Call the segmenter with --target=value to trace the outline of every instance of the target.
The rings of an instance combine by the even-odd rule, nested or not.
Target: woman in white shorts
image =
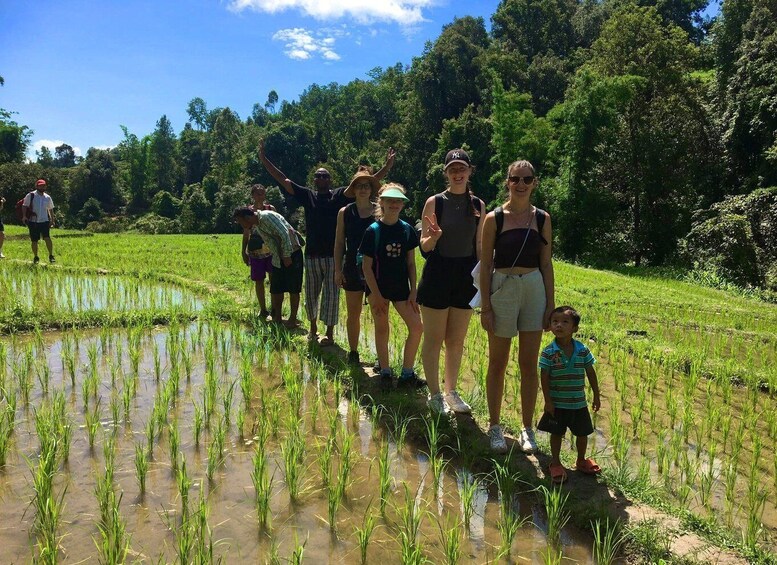
[[[518,336],[518,359],[521,381],[521,409],[523,426],[518,443],[524,452],[533,452],[536,448],[533,426],[534,412],[538,390],[538,359],[543,330],[548,327],[550,313],[554,307],[554,276],[551,255],[552,228],[549,214],[531,204],[530,198],[537,185],[534,167],[527,161],[516,161],[508,167],[507,185],[508,201],[486,216],[483,227],[480,286],[482,297],[481,322],[489,337],[489,361],[486,386],[490,425],[488,432],[493,450],[504,452],[507,448],[500,422],[501,407],[504,391],[504,380],[513,336]]]

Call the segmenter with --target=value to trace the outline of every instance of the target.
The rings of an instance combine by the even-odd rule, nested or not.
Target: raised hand
[[[396,153],[395,149],[391,146],[388,150],[386,160],[386,164],[389,168],[393,167],[395,161]]]
[[[442,230],[437,223],[436,213],[432,213],[431,217],[429,216],[424,216],[424,219],[427,223],[426,235],[428,236],[436,243],[442,235]]]

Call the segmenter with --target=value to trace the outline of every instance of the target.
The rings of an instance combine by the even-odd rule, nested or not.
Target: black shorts
[[[346,291],[355,291],[364,292],[366,288],[366,284],[363,279],[360,269],[356,264],[350,264],[346,262],[343,267],[343,289]]]
[[[31,241],[36,242],[42,238],[46,239],[50,237],[50,222],[28,222],[29,235]]]
[[[576,437],[589,436],[594,430],[588,407],[576,409],[567,409],[555,408],[555,416],[551,416],[548,412],[544,412],[537,426],[538,429],[555,435],[564,435],[568,428]]]
[[[409,283],[406,280],[404,284],[379,284],[379,289],[382,296],[391,302],[400,302],[408,300],[410,293]],[[371,294],[369,287],[365,284],[365,295],[368,296]]]
[[[287,292],[293,294],[297,294],[301,293],[303,277],[303,255],[302,250],[298,250],[292,253],[291,258],[292,264],[288,267],[284,266],[282,260],[280,268],[273,268],[272,275],[270,279],[270,294],[282,294]]]
[[[426,261],[423,269],[418,288],[418,303],[423,306],[434,309],[445,309],[451,307],[461,309],[471,309],[469,303],[475,295],[477,291],[473,284],[471,273],[476,263],[476,259],[472,257],[454,258],[443,257],[436,253],[432,253]]]

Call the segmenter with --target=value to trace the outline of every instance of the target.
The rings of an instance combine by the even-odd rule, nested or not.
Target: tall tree
[[[154,183],[151,196],[160,190],[165,190],[174,194],[180,194],[180,184],[176,146],[176,137],[168,117],[164,115],[157,121],[156,128],[151,137],[150,148],[151,182]]]
[[[208,113],[205,101],[199,97],[194,97],[188,104],[187,109],[187,113],[189,117],[189,123],[193,122],[199,130],[205,129],[207,124],[207,119]]]
[[[20,125],[12,119],[13,112],[8,111],[0,108],[0,163],[19,162],[23,161],[33,133],[27,126]]]
[[[37,159],[37,163],[46,168],[50,168],[54,166],[54,159],[51,152],[49,148],[43,145],[40,150],[36,152]]]
[[[141,141],[135,134],[130,133],[126,126],[121,126],[124,138],[118,147],[121,158],[119,165],[119,175],[125,191],[129,194],[129,211],[144,211],[149,207],[148,184],[149,139],[146,135]]]
[[[70,145],[63,143],[55,148],[54,159],[54,166],[58,168],[66,168],[76,166],[76,157],[74,149]]]

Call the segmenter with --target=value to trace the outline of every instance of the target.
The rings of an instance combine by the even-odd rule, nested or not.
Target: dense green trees
[[[327,166],[338,186],[347,183],[359,163],[381,167],[388,146],[399,151],[390,179],[405,184],[412,202],[407,215],[417,216],[426,197],[444,187],[440,164],[448,148],[468,148],[477,168],[471,188],[492,207],[501,200],[506,166],[517,158],[529,158],[541,178],[536,202],[553,214],[557,253],[569,259],[594,263],[662,264],[704,256],[717,273],[743,284],[770,284],[768,240],[750,207],[773,211],[773,186],[777,184],[777,7],[775,0],[724,0],[716,22],[702,21],[705,0],[502,0],[492,17],[490,33],[482,18],[455,17],[409,66],[377,68],[346,84],[311,84],[295,101],[280,100],[272,89],[244,120],[229,108],[210,108],[202,98],[193,98],[186,107],[188,122],[178,134],[166,116],[160,118],[154,131],[141,137],[124,130],[124,140],[111,152],[90,151],[80,164],[67,146],[39,153],[39,171],[52,172],[67,194],[73,222],[100,213],[149,214],[137,227],[154,232],[231,230],[230,207],[247,200],[250,183],[275,184],[256,158],[259,139],[265,139],[267,155],[293,180],[307,184],[315,167]],[[0,118],[0,161],[19,168],[31,133],[4,112]],[[289,213],[278,189],[270,188],[277,207]],[[30,178],[26,169],[4,185]],[[27,187],[13,184],[13,195]]]

